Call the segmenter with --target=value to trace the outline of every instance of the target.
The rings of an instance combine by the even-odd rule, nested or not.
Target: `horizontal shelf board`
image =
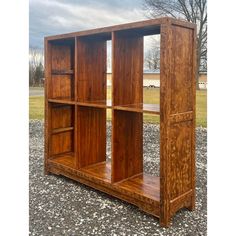
[[[111,26],[100,28],[89,30],[82,31],[63,34],[50,36],[46,37],[47,40],[55,40],[66,39],[71,40],[72,37],[84,36],[88,35],[97,36],[102,35],[106,36],[112,32],[114,31],[127,30],[137,30],[143,35],[148,35],[149,31],[153,33],[153,29],[160,29],[161,24],[169,23],[169,22],[176,25],[180,25],[189,28],[194,28],[195,24],[188,22],[180,20],[173,19],[168,17],[161,17],[161,18],[149,20],[123,24],[112,26]]]
[[[54,98],[52,99],[48,99],[48,102],[55,103],[68,104],[75,105],[76,103],[77,102],[67,99],[57,99],[59,98],[55,99]]]
[[[57,128],[52,130],[52,134],[55,134],[69,131],[74,130],[74,127],[67,127],[63,128]]]
[[[91,101],[81,102],[77,102],[77,105],[91,107],[106,108],[112,108],[112,105],[111,100],[99,100],[95,101]]]
[[[70,75],[74,74],[74,70],[52,70],[51,74],[52,72],[52,75]]]
[[[48,99],[48,102],[56,103],[67,104],[83,106],[88,107],[103,108],[107,108],[116,110],[129,111],[133,112],[146,113],[159,115],[160,113],[160,108],[159,104],[145,104],[141,103],[137,104],[131,104],[115,106],[112,106],[112,101],[110,100],[102,100],[92,101],[80,102],[76,102],[71,100],[63,99]]]
[[[160,106],[157,104],[148,104],[140,103],[138,104],[131,104],[115,106],[114,105],[113,109],[118,110],[128,111],[144,113],[156,114],[160,114]]]
[[[75,168],[75,156],[73,152],[68,153],[60,154],[59,154],[48,159],[50,160],[47,161],[51,162],[56,163],[67,166],[71,168]]]
[[[80,169],[78,170],[81,172],[86,173],[98,179],[100,179],[106,182],[110,183],[111,181],[111,162],[109,161],[105,162],[102,162],[87,166]]]
[[[149,175],[144,173],[139,174],[141,175],[137,175],[121,182],[117,183],[116,185],[125,190],[145,197],[150,198],[156,201],[160,201],[160,177],[154,176]]]

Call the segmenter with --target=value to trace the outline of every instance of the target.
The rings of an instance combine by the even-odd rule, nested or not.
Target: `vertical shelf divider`
[[[75,165],[76,169],[79,169],[80,166],[79,165],[78,147],[77,142],[78,144],[78,131],[79,133],[78,126],[78,116],[77,118],[78,112],[78,107],[76,103],[75,103],[74,118],[74,143],[75,161]],[[78,64],[78,52],[77,41],[77,37],[75,37],[74,55],[74,96],[75,102],[78,102],[77,101],[78,93],[77,95],[78,89],[78,69],[79,71]]]
[[[143,36],[125,32],[112,32],[112,48],[113,52],[112,59],[113,63],[112,72],[113,88],[112,92],[113,98],[113,106],[120,105],[142,103],[143,101]],[[113,110],[112,115],[112,149],[112,182],[118,182],[135,175],[139,174],[143,172],[143,114],[141,113]]]

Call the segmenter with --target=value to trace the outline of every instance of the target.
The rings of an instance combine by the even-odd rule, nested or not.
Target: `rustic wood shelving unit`
[[[167,227],[176,211],[184,207],[193,210],[195,206],[195,66],[196,28],[195,24],[168,18],[150,20],[79,32],[47,37],[45,39],[45,71],[46,75],[45,88],[45,173],[52,173],[65,176],[138,206],[142,210],[160,218],[160,224]],[[143,104],[143,37],[151,34],[160,34],[161,41],[160,72],[160,104]],[[143,113],[148,113],[160,116],[160,176],[151,176],[143,173]],[[112,102],[106,99],[106,40],[112,40]],[[112,154],[111,161],[106,161],[106,109],[112,109]]]

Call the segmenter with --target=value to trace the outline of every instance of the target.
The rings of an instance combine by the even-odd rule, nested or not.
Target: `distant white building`
[[[160,71],[158,70],[144,70],[143,73],[143,86],[146,87],[160,87]],[[199,81],[199,85],[200,89],[207,89],[207,74],[202,72],[203,73],[200,73]],[[108,72],[107,75],[107,86],[111,86],[111,72]]]

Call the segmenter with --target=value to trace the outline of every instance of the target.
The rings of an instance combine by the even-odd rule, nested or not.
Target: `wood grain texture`
[[[68,166],[59,163],[54,161],[50,161],[49,172],[59,175],[62,175],[75,180],[81,183],[94,188],[115,197],[128,202],[137,206],[144,211],[157,217],[159,217],[159,211],[160,207],[159,202],[153,199],[146,196],[144,192],[140,193],[136,192],[128,191],[116,184],[112,184],[105,180],[90,174],[85,171],[77,170]]]
[[[75,163],[75,159],[74,152],[69,152],[65,153],[59,154],[55,156],[54,156],[49,159],[49,163],[58,163],[63,166],[66,166],[72,168],[76,168]]]
[[[193,65],[193,31],[183,27],[179,26],[172,26],[172,34],[173,36],[172,41],[172,45],[175,45],[172,51],[172,58],[173,62],[172,67],[173,65],[171,76],[171,114],[192,111],[192,106],[193,95],[192,91],[193,81],[192,75]]]
[[[131,104],[125,105],[113,106],[113,109],[118,110],[129,111],[141,113],[155,114],[158,115],[160,114],[160,108],[158,104],[149,104],[140,103],[136,104]]]
[[[80,168],[100,162],[106,161],[106,110],[101,108],[83,107],[79,105],[77,114],[78,130],[77,134],[78,156],[78,167]]]
[[[169,134],[170,140],[170,149],[169,156],[170,160],[169,167],[169,180],[170,184],[169,187],[170,199],[172,200],[178,196],[183,194],[191,189],[191,160],[191,146],[192,134],[191,132],[192,124],[191,120],[186,122],[182,122],[175,124],[171,125]]]
[[[73,126],[74,117],[73,116],[74,110],[73,112],[74,106],[69,105],[53,104],[51,106],[51,124],[52,122],[51,128],[53,129],[70,127]]]
[[[169,225],[172,214],[182,207],[188,207],[194,210],[195,198],[195,145],[195,123],[195,69],[194,65],[195,55],[194,48],[196,45],[194,41],[194,29],[190,29],[179,25],[175,25],[170,23],[163,26],[161,36],[161,90],[160,98],[161,114],[161,161],[160,165],[161,181],[161,192],[160,219],[163,226]],[[171,207],[171,200],[178,198],[177,203]]]
[[[171,62],[171,50],[173,46],[171,43],[171,39],[172,35],[170,21],[165,24],[161,25],[161,44],[160,59],[161,57],[160,64],[160,98],[160,224],[163,226],[169,226],[170,222],[170,202],[168,188],[169,190],[169,181],[168,177],[169,159],[168,153],[169,149],[168,135],[169,131],[168,129],[169,121],[168,121],[170,113],[170,78],[172,65]]]
[[[96,178],[100,179],[106,182],[111,183],[111,162],[109,161],[103,161],[105,162],[94,163],[96,164],[89,165],[80,169],[81,172],[87,173],[92,176]]]
[[[50,87],[50,98],[61,99],[69,99],[73,100],[74,98],[74,76],[72,72],[74,68],[74,45],[69,44],[67,45],[62,45],[52,44],[51,61],[52,68],[51,69]]]
[[[50,156],[54,156],[55,155],[69,152],[73,152],[73,145],[74,147],[73,138],[73,133],[72,131],[68,131],[66,132],[54,134],[51,135],[50,149]]]
[[[121,105],[132,104],[136,104],[143,103],[143,41],[143,37],[139,36],[132,35],[121,32],[113,32],[112,37],[112,49],[113,53],[112,58],[112,90],[113,104],[114,106]]]
[[[45,39],[44,42],[44,53],[45,59],[44,63],[45,73],[44,92],[44,98],[45,98],[44,102],[45,106],[44,113],[44,173],[46,174],[50,173],[48,171],[49,148],[49,144],[50,134],[51,129],[49,120],[51,116],[49,107],[49,103],[48,101],[50,88],[51,70],[51,43],[47,42],[49,41]]]
[[[147,197],[156,201],[160,201],[160,181],[159,177],[149,175],[141,173],[118,183],[117,186],[122,187],[120,188],[124,189],[129,192],[139,194]]]
[[[110,36],[110,32],[118,31],[123,30],[132,30],[136,31],[138,29],[139,34],[145,36],[143,35],[157,34],[160,30],[160,26],[168,22],[170,22],[175,25],[180,25],[187,28],[194,29],[195,25],[195,24],[186,21],[178,20],[168,17],[162,17],[160,18],[143,21],[129,23],[106,27],[95,29],[82,31],[58,35],[50,36],[46,37],[46,39],[51,40],[57,40],[70,38],[80,36],[94,35],[98,37],[103,37],[107,39],[108,41],[111,37]]]
[[[191,129],[192,135],[192,139],[191,148],[192,146],[191,155],[191,160],[192,164],[191,169],[192,179],[191,183],[192,187],[192,192],[190,206],[189,204],[188,209],[193,210],[195,209],[196,200],[196,157],[195,159],[196,153],[196,129],[195,131],[196,123],[196,81],[197,81],[196,77],[198,73],[196,63],[197,65],[196,53],[197,55],[197,29],[196,24],[193,29],[192,39],[189,39],[193,41],[192,54],[193,59],[192,63],[192,76],[191,74],[192,80],[192,110],[193,114],[192,125],[192,131]]]
[[[63,175],[116,197],[135,205],[144,211],[160,218],[160,226],[168,226],[173,215],[180,209],[184,207],[194,211],[195,205],[195,137],[196,93],[195,89],[196,61],[196,25],[167,17],[163,18],[85,31],[48,37],[45,40],[45,173],[53,173]],[[160,80],[160,106],[153,104],[143,104],[143,36],[155,33],[161,33]],[[160,177],[146,175],[143,171],[143,113],[148,113],[160,115]],[[112,102],[106,100],[106,42],[112,38]],[[112,157],[111,162],[106,162],[106,108],[112,109]]]
[[[143,169],[143,114],[131,112],[114,110],[112,120],[112,130],[113,128],[112,135],[112,182],[117,182],[130,177],[137,174],[142,173]]]
[[[97,42],[96,38],[88,38],[77,38],[77,56],[78,54],[77,62],[78,72],[77,92],[78,96],[77,101],[83,102],[90,101],[102,100],[106,100],[106,41],[99,39]]]

